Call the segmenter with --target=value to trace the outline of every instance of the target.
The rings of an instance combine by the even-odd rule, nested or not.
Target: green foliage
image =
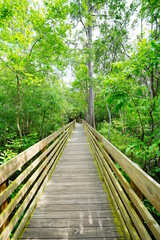
[[[157,166],[152,167],[149,171],[149,175],[155,179],[159,184],[160,182],[160,168]]]
[[[13,152],[13,150],[9,149],[8,149],[4,150],[4,151],[0,153],[0,165],[6,162],[12,158],[17,155],[17,152]]]
[[[129,135],[128,134],[124,135],[124,133],[122,136],[121,126],[121,122],[117,123],[117,121],[112,121],[112,125],[110,135],[110,142],[115,146],[121,151],[124,153],[125,153],[127,147],[131,142],[132,144],[133,139],[132,137],[128,138]],[[105,121],[97,124],[97,129],[107,140],[109,124]]]
[[[15,225],[10,235],[11,240],[12,238],[14,233],[22,220],[24,216],[26,211],[24,211],[20,217],[18,221]]]
[[[123,169],[116,163],[116,167],[120,170],[121,173],[130,184],[130,179]]]
[[[144,204],[149,211],[155,219],[159,225],[160,223],[160,212],[159,214],[156,210],[148,200],[149,199],[144,199],[143,203],[144,201]]]
[[[19,187],[14,190],[14,192],[12,192],[11,197],[11,199],[13,199],[21,189],[24,185],[25,184],[21,184]]]

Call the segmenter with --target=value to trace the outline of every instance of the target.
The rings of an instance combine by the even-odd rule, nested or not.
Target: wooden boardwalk
[[[97,169],[90,150],[83,128],[81,124],[76,124],[76,127],[74,131],[50,180],[47,184],[46,188],[41,197],[27,227],[22,235],[21,239],[83,239],[85,240],[90,239],[94,240],[95,239],[124,239],[118,220],[109,202],[107,193],[104,191],[102,182],[98,174]]]

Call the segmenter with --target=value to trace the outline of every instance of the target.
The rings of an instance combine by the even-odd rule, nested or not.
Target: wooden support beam
[[[0,212],[2,213],[4,210],[8,205],[8,199],[6,199],[0,207]],[[2,226],[1,226],[0,230],[0,234],[1,234],[8,224],[9,220],[8,217]],[[7,181],[3,182],[0,186],[0,192],[3,192],[7,187]],[[9,237],[8,239],[10,239]]]

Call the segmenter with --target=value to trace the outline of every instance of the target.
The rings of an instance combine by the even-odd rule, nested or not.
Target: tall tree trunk
[[[88,40],[89,56],[89,60],[88,64],[89,76],[90,79],[89,84],[89,124],[94,128],[95,128],[95,124],[94,107],[94,95],[93,78],[93,70],[92,53],[92,27],[89,23],[88,26]],[[91,5],[90,0],[88,0],[88,13],[90,13]]]
[[[94,113],[94,95],[93,80],[93,71],[92,64],[90,61],[88,65],[89,71],[90,82],[89,85],[89,124],[93,127],[95,128],[95,124]]]
[[[86,105],[85,112],[85,121],[89,123],[89,109],[88,108],[89,98],[88,85],[86,80],[86,84],[85,88],[86,86],[85,93],[85,101]]]
[[[21,147],[22,150],[22,144],[23,146],[22,141],[22,132],[20,126],[20,112],[21,108],[20,104],[21,106],[21,102],[20,87],[20,83],[18,75],[16,75],[17,83],[17,135],[20,137]]]

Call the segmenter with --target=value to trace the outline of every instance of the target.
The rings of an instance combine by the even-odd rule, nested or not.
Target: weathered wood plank
[[[53,177],[63,175],[69,174],[67,175],[71,176],[80,176],[78,177],[82,176],[89,177],[93,175],[99,177],[98,173],[97,173],[93,167],[80,167],[79,169],[78,166],[74,165],[76,166],[72,166],[71,168],[67,168],[61,169],[63,168],[58,168],[57,167],[56,172],[53,176]],[[79,171],[75,172],[74,170],[75,168],[78,168],[77,170]],[[85,171],[86,172],[87,170],[88,174],[86,175]]]
[[[79,169],[86,169],[87,167],[88,170],[93,169],[95,169],[95,166],[94,165],[90,163],[91,164],[85,164],[84,162],[84,165],[81,161],[81,164],[71,163],[70,164],[66,163],[66,165],[62,166],[64,165],[58,165],[56,169],[58,170],[56,171],[60,170],[64,170],[68,171],[68,169],[75,170],[75,166],[76,167]],[[75,174],[74,171],[73,173]]]
[[[62,159],[66,161],[69,160],[75,160],[73,161],[80,160],[85,160],[83,161],[92,160],[93,162],[93,159],[91,155],[90,154],[87,154],[83,155],[74,155],[70,156],[72,155],[65,156],[64,155]]]
[[[71,187],[71,186],[75,187],[77,186],[77,187],[81,186],[82,188],[84,185],[84,188],[89,186],[94,187],[99,187],[103,185],[99,182],[94,183],[94,186],[92,181],[87,181],[89,182],[85,183],[85,187],[84,184],[83,186],[81,182],[68,182],[66,183],[67,182],[63,183],[50,182],[49,181],[48,186],[57,186],[68,187],[66,186]]]
[[[72,156],[76,156],[74,155],[82,157],[86,157],[90,155],[90,151],[86,151],[82,152],[83,151],[78,151],[77,155],[76,152],[77,151],[66,151],[65,153],[65,157],[66,159],[69,155],[69,157]]]
[[[77,178],[69,177],[71,178],[66,178],[65,181],[66,183],[71,181],[75,181],[73,182],[77,183],[75,182],[84,183],[87,181],[92,182],[92,184],[96,183],[96,181],[100,181],[99,178],[88,178],[84,177],[86,178],[79,177],[75,177]],[[63,183],[64,182],[62,178],[58,178],[58,177],[54,179],[56,182],[57,183]]]
[[[113,224],[112,219],[108,218],[104,217],[106,218],[93,218],[91,223],[91,221],[87,218],[87,219],[80,218],[82,219],[55,219],[51,218],[45,219],[39,218],[35,219],[31,219],[28,225],[29,228],[64,228],[66,227],[66,223],[67,221],[67,225],[71,227],[74,227],[82,225],[84,227],[99,227],[104,226],[102,227],[108,226],[109,228],[109,226],[113,227]]]
[[[67,172],[60,174],[62,173],[53,173],[55,174],[51,177],[53,178],[60,177],[58,178],[63,177],[63,178],[66,177],[64,178],[72,176],[70,177],[80,177],[78,178],[83,177],[89,178],[92,177],[90,178],[94,177],[98,177],[99,179],[99,177],[98,173],[88,173],[86,177],[86,174],[84,173],[83,172],[78,174],[73,172],[71,175],[66,171]],[[76,165],[75,167],[77,167]]]
[[[113,228],[109,226],[110,227],[87,227],[79,226],[71,228],[68,226],[65,228],[41,228],[41,230],[38,228],[27,228],[25,234],[24,232],[23,238],[32,238],[30,239],[38,238],[45,239],[50,238],[54,238],[58,239],[60,238],[69,237],[69,239],[77,239],[85,237],[87,238],[88,237],[90,238],[95,237],[99,238],[100,237],[116,237],[121,236],[113,226]]]
[[[76,162],[66,162],[62,164],[61,161],[56,168],[57,169],[63,168],[64,166],[65,169],[69,167],[71,165],[73,168],[78,167],[76,168],[82,167],[86,168],[91,167],[95,167],[92,162],[93,161],[89,162],[85,163],[87,162],[74,163]],[[74,172],[71,174],[76,174]],[[55,172],[54,174],[56,174]]]
[[[99,198],[95,199],[89,199],[91,198],[87,199],[86,198],[84,199],[79,199],[75,198],[73,199],[58,199],[54,200],[55,205],[56,204],[60,203],[58,204],[76,204],[74,203],[79,204],[88,204],[93,203],[97,204],[106,203],[106,199],[102,198],[104,199],[101,198],[97,199]],[[50,204],[50,200],[49,199],[46,199],[38,201],[42,204]]]
[[[86,169],[80,170],[82,169],[75,169],[74,172],[78,174],[78,173],[82,173],[81,172],[86,174],[86,175],[90,173],[96,173],[96,169],[92,169],[90,170]],[[66,171],[64,170],[59,171],[61,170],[57,170],[56,172],[57,174],[66,173]],[[68,173],[71,174],[72,174],[73,171],[72,170],[68,170]]]
[[[87,211],[92,211],[96,209],[97,211],[102,210],[106,210],[111,209],[111,208],[110,204],[78,204],[80,205],[74,204],[75,205],[71,204],[52,204],[45,206],[41,206],[43,205],[38,204],[36,208],[35,212],[41,211],[42,212],[46,212],[63,211],[82,211],[80,210]]]
[[[56,195],[54,196],[59,195],[61,198],[63,194],[64,195],[68,195],[68,194],[73,196],[74,194],[77,195],[85,194],[86,195],[96,194],[96,195],[104,193],[104,190],[97,190],[99,189],[94,190],[93,188],[93,190],[87,189],[76,189],[76,188],[72,190],[65,189],[61,190],[57,189],[56,190],[52,188],[47,188],[46,190],[45,188],[45,193],[43,194],[50,195]]]
[[[100,238],[102,237],[96,238],[91,237],[93,238],[83,237],[78,239],[85,240],[89,240],[87,239],[96,240],[124,240],[124,237],[106,237]],[[52,240],[57,239],[57,238],[47,238],[47,240]],[[27,240],[30,240],[30,238],[21,238],[21,240],[25,240],[23,239]],[[34,238],[34,240],[40,240],[43,238]],[[68,240],[68,237],[64,237],[63,240],[66,240],[64,239]],[[62,240],[62,238],[58,238],[60,239]]]
[[[59,195],[61,194],[57,195],[59,194],[53,195],[55,194],[49,194],[49,195],[45,193],[43,195],[41,198],[41,200],[49,200],[53,202],[59,200],[61,198],[63,198],[64,202],[66,200],[78,199],[77,200],[79,199],[86,200],[84,199],[88,200],[93,199],[91,200],[98,199],[105,199],[106,201],[106,196],[105,192],[103,193],[101,193],[97,195],[98,194],[91,194],[93,193],[87,194],[71,194],[61,195],[63,194]]]
[[[80,191],[85,190],[83,191],[92,190],[100,190],[104,189],[101,187],[103,186],[99,184],[101,183],[99,183],[95,185],[94,185],[91,183],[85,184],[85,186],[83,186],[83,185],[79,183],[75,184],[76,183],[72,184],[69,184],[69,183],[62,185],[64,184],[55,184],[57,183],[53,184],[55,183],[48,185],[46,189],[47,190],[51,190],[56,192],[58,191],[67,190],[65,191],[70,190],[75,190]]]
[[[87,150],[87,153],[90,153],[88,147],[88,145],[79,145],[78,148],[78,152],[83,153],[85,151],[86,152]],[[76,152],[76,145],[67,145],[64,151],[64,153],[71,152],[72,151]]]
[[[82,219],[89,218],[91,219],[96,218],[105,218],[106,216],[110,218],[114,218],[115,216],[115,214],[113,214],[112,210],[109,209],[107,210],[88,211],[63,211],[48,212],[44,212],[38,211],[40,212],[35,211],[33,217],[34,218],[41,218],[45,219],[45,218],[62,219],[78,219],[82,217],[84,218]]]

